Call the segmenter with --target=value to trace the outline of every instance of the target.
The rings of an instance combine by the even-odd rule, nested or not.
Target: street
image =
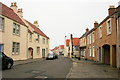
[[[13,66],[12,69],[8,70],[3,70],[3,78],[66,78],[66,76],[69,72],[69,71],[72,66],[72,61],[68,58],[62,57],[64,56],[59,56],[59,57],[58,59],[50,60],[45,60],[45,59],[41,61],[38,61],[31,63],[20,65]]]

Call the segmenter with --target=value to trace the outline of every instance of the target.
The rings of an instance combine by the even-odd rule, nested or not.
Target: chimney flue
[[[23,14],[22,9],[23,8],[17,10],[19,11],[17,12],[19,16],[19,17],[23,17],[22,12]]]
[[[38,22],[39,21],[34,21],[34,25],[37,27],[39,27]]]
[[[115,7],[114,6],[110,6],[108,10],[109,15],[113,14],[115,11]]]
[[[96,21],[95,20],[94,27],[94,28],[98,26],[98,22]]]
[[[86,28],[86,32],[90,31],[88,30],[90,29]]]
[[[13,9],[14,12],[17,13],[17,3],[15,1],[13,4],[12,2],[10,8]]]

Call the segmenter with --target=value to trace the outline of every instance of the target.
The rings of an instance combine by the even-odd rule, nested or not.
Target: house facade
[[[10,8],[5,5],[1,3],[0,4],[1,8],[2,8],[0,12],[0,20],[1,24],[0,26],[1,30],[0,32],[1,36],[0,37],[1,37],[0,44],[0,50],[4,52],[7,55],[11,57],[15,60],[20,60],[29,59],[42,58],[46,57],[49,52],[49,37],[48,37],[40,30],[38,26],[38,22],[36,20],[33,25],[32,23],[31,23],[23,18],[23,14],[22,9],[17,9],[17,3],[15,2],[16,3],[11,3],[11,4]]]
[[[15,60],[20,60],[27,59],[27,27],[23,21],[21,19],[16,13],[14,10],[8,7],[0,2],[0,8],[3,8],[1,9],[0,10],[0,51],[4,52],[6,55],[14,59]],[[15,3],[11,5],[11,7],[13,6],[17,7],[16,3]]]
[[[111,65],[111,66],[119,68],[120,64],[119,59],[120,55],[119,54],[119,30],[120,32],[119,27],[119,18],[120,12],[119,14],[120,8],[120,6],[119,6],[116,8],[113,7],[115,6],[110,6],[109,10],[108,8],[108,13],[109,13],[107,17],[99,24],[96,22],[94,24],[94,28],[90,30],[86,37],[87,39],[86,38],[87,43],[86,46],[87,52],[86,50],[87,54],[87,59],[92,59],[90,60],[98,61],[102,63]]]
[[[60,45],[59,48],[59,54],[64,55],[64,45]]]
[[[85,33],[80,37],[80,54],[81,58],[87,59],[87,49],[86,51],[87,43],[87,35],[89,31],[89,29],[87,28]]]
[[[65,37],[64,48],[64,56],[66,57],[70,56],[70,49],[69,45],[70,39],[66,39],[66,35]]]

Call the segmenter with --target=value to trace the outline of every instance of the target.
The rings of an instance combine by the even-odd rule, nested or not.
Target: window
[[[48,48],[46,48],[46,52],[48,55],[49,50],[48,52]]]
[[[20,33],[20,25],[19,25],[15,23],[13,23],[13,34],[15,34],[19,35]]]
[[[75,50],[78,51],[79,50],[79,46],[75,46]]]
[[[41,54],[40,53],[40,47],[37,47],[37,55]]]
[[[91,45],[90,47],[90,57],[91,55]]]
[[[102,27],[100,26],[99,30],[100,38],[102,38]]]
[[[92,34],[92,41],[94,44],[94,31]]]
[[[39,33],[37,36],[38,44],[39,42]]]
[[[29,40],[31,43],[32,39],[32,33],[29,33]]]
[[[45,39],[44,37],[42,42],[43,42],[44,45],[45,43]]]
[[[20,43],[14,42],[13,41],[12,50],[12,54],[19,54],[20,50]]]
[[[46,39],[46,44],[48,44],[48,39]]]
[[[20,30],[20,25],[17,25],[16,34],[18,34],[19,36]]]
[[[91,43],[91,33],[90,35],[90,45]]]
[[[19,47],[20,47],[18,42],[17,44],[16,42],[16,54],[20,53],[19,52]]]
[[[14,35],[16,31],[16,25],[17,24],[13,23],[13,31]]]
[[[93,58],[94,56],[95,58],[95,54],[94,51],[95,53],[94,46],[93,47]]]
[[[87,38],[87,44],[89,44],[89,35]]]
[[[86,45],[86,38],[84,39],[85,43],[84,45]]]
[[[0,17],[0,31],[3,31],[4,29],[4,18]]]
[[[107,35],[111,34],[111,22],[110,19],[107,23]]]

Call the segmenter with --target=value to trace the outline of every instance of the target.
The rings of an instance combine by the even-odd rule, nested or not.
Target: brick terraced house
[[[94,24],[94,28],[89,31],[87,30],[86,29],[86,33],[81,36],[83,37],[80,37],[80,49],[81,55],[88,59],[101,62],[101,63],[108,64],[114,67],[120,68],[119,65],[120,67],[120,51],[119,53],[120,49],[120,28],[119,30],[120,24],[119,25],[120,21],[120,7],[119,5],[116,9],[114,6],[110,6],[110,8],[108,10],[109,15],[99,24],[96,22]]]

